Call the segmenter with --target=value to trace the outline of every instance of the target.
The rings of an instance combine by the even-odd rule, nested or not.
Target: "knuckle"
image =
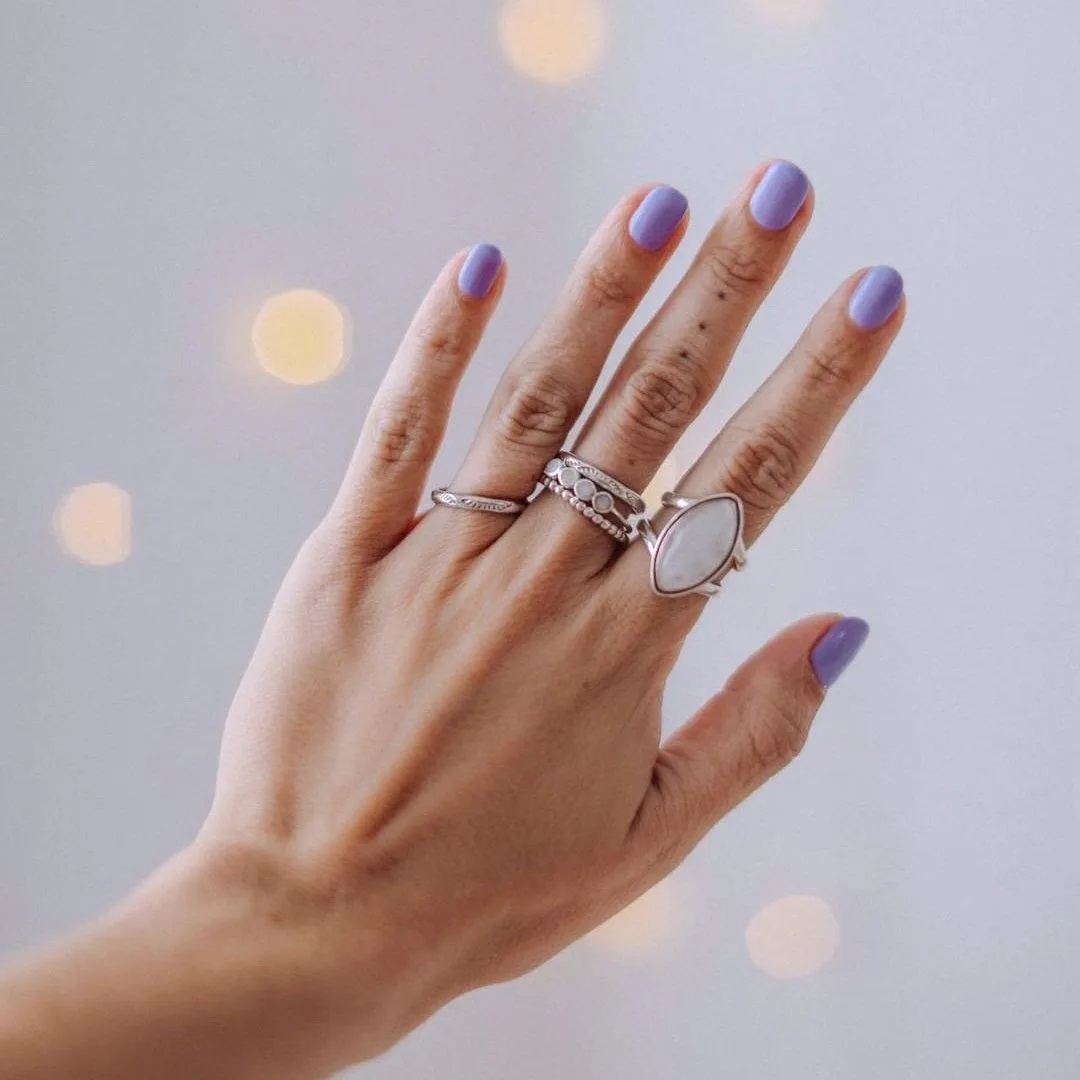
[[[622,310],[635,305],[637,298],[637,292],[629,276],[622,270],[610,264],[600,262],[589,266],[584,275],[583,289],[584,297],[592,308]]]
[[[631,374],[626,385],[625,405],[622,411],[623,422],[630,430],[625,433],[631,445],[639,445],[643,442],[664,446],[679,435],[698,413],[706,395],[705,381],[700,368],[692,362],[651,361],[645,363]]]
[[[448,320],[432,320],[420,323],[414,330],[416,343],[423,360],[424,367],[438,371],[456,370],[470,353],[470,346],[463,328]]]
[[[807,376],[811,383],[830,393],[840,393],[845,395],[856,388],[855,360],[854,349],[851,343],[832,342],[824,345],[810,346],[806,349],[807,369]]]
[[[512,386],[499,418],[502,435],[512,445],[531,448],[544,447],[560,444],[578,409],[570,391],[554,375],[539,373],[525,377]]]
[[[380,465],[389,466],[425,460],[434,453],[437,434],[430,412],[418,398],[400,398],[376,407],[373,416],[371,453],[374,459]]]
[[[768,283],[771,277],[771,266],[751,248],[741,247],[731,244],[718,244],[705,250],[702,256],[704,268],[711,278],[714,291],[729,293],[745,298],[759,293]]]
[[[809,730],[809,715],[798,696],[785,690],[755,702],[747,727],[747,751],[751,767],[759,774],[771,775],[790,763],[801,751],[805,745]]]
[[[780,426],[773,424],[747,434],[737,446],[727,467],[728,484],[747,506],[763,514],[771,514],[789,497],[798,483],[800,472],[801,451],[795,438]]]

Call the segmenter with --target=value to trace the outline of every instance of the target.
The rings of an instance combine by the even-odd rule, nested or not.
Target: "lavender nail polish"
[[[898,308],[904,292],[904,284],[901,276],[893,267],[879,266],[868,270],[853,294],[849,303],[849,314],[852,321],[860,328],[866,330],[875,330],[885,324]]]
[[[810,188],[810,183],[805,173],[795,165],[786,161],[778,161],[771,165],[759,182],[751,198],[749,206],[750,212],[756,222],[767,230],[778,231],[787,228],[795,218],[805,202]]]
[[[835,623],[822,637],[811,651],[810,663],[818,680],[826,690],[835,683],[854,659],[869,636],[870,628],[867,622],[859,618],[847,617]]]
[[[637,245],[649,252],[657,251],[667,243],[686,214],[688,203],[687,197],[673,187],[661,186],[652,190],[640,204],[629,223],[629,234]]]
[[[462,292],[473,299],[480,300],[487,296],[495,282],[503,262],[502,254],[497,247],[489,244],[479,244],[472,248],[459,271],[458,284]]]

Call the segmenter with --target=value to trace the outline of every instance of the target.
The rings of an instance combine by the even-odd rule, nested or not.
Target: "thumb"
[[[827,689],[838,679],[865,642],[870,628],[864,620],[831,614],[811,617],[786,629],[740,667],[725,687],[661,747],[654,770],[653,782],[637,820],[645,843],[680,862],[712,825],[787,764],[800,752]]]

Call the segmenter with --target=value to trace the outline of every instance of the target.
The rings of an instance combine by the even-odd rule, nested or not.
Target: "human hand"
[[[372,406],[341,491],[287,576],[228,719],[214,805],[198,841],[130,906],[152,911],[157,897],[186,889],[237,915],[237,966],[249,966],[277,1046],[283,1075],[320,1074],[378,1054],[451,997],[531,969],[610,916],[674,868],[715,822],[797,754],[825,692],[866,637],[862,621],[821,614],[789,628],[749,660],[687,725],[661,746],[661,700],[666,679],[705,602],[699,595],[663,598],[649,591],[648,554],[639,542],[624,548],[563,501],[545,492],[518,517],[437,507],[415,518],[458,383],[505,285],[505,268],[494,249],[481,248],[450,261],[421,307]],[[801,171],[780,162],[757,169],[718,221],[685,277],[629,351],[580,433],[574,452],[639,491],[714,392],[751,318],[777,279],[810,219],[813,196]],[[668,188],[626,196],[594,235],[551,313],[509,366],[451,489],[522,500],[568,437],[621,330],[686,231],[685,200]],[[849,278],[816,316],[794,349],[678,484],[682,494],[736,493],[745,506],[745,538],[751,544],[806,476],[837,422],[875,371],[902,323],[902,285],[896,272],[881,267]],[[288,1008],[271,1006],[275,984]]]
[[[483,249],[446,267],[416,317],[373,405],[341,493],[290,572],[229,719],[215,805],[200,843],[216,850],[257,849],[302,895],[322,897],[335,914],[315,930],[338,966],[328,980],[347,1001],[359,929],[377,909],[380,934],[403,939],[415,1006],[369,1045],[344,1048],[344,1061],[373,1052],[445,1000],[471,987],[513,977],[538,964],[622,907],[672,869],[719,818],[797,753],[827,684],[866,634],[862,623],[820,615],[789,629],[749,661],[682,731],[660,747],[660,703],[666,678],[705,601],[698,597],[659,598],[647,589],[647,554],[639,542],[624,550],[559,499],[545,493],[518,518],[438,507],[414,520],[458,382],[502,291],[505,276],[497,252]],[[631,349],[581,432],[575,452],[640,491],[713,392],[753,314],[777,278],[810,219],[812,196],[800,171],[782,163],[758,169],[722,216],[687,275]],[[451,489],[522,499],[570,433],[621,330],[685,231],[685,200],[663,188],[624,198],[592,239],[554,310],[511,364]],[[783,364],[724,430],[678,486],[685,493],[735,492],[744,501],[746,540],[752,543],[806,475],[838,420],[873,373],[901,325],[902,287],[896,273],[879,268],[845,281]]]

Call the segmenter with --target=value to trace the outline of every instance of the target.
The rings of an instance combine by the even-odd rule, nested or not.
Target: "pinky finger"
[[[659,750],[652,782],[637,818],[638,838],[666,872],[681,860],[716,822],[792,760],[801,749],[826,692],[859,652],[870,631],[864,620],[823,614],[805,620],[782,632],[738,670],[723,691],[712,699]]]
[[[398,543],[411,526],[435,456],[441,444],[457,387],[497,304],[505,279],[504,259],[497,248],[486,244],[459,253],[445,266],[417,312],[378,391],[363,426],[359,442],[332,511],[342,517],[349,537],[363,555],[376,559]]]

